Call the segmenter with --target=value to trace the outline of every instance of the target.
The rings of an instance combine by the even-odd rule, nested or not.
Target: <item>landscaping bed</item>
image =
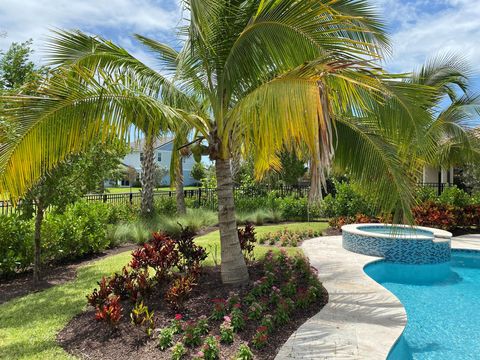
[[[124,311],[124,316],[116,328],[112,329],[104,323],[93,321],[95,311],[91,309],[73,318],[68,324],[58,335],[57,339],[60,345],[69,353],[83,358],[100,359],[171,359],[171,351],[160,351],[157,339],[147,337],[144,331],[131,325],[128,311]],[[227,286],[220,286],[220,273],[218,268],[208,267],[204,271],[198,286],[193,291],[191,297],[184,305],[188,312],[183,311],[181,316],[193,318],[211,315],[212,299],[219,298],[227,298],[230,291],[237,289]],[[320,299],[307,309],[296,311],[292,313],[290,321],[282,327],[281,331],[277,331],[270,336],[266,347],[261,350],[253,350],[256,359],[273,359],[278,351],[292,333],[308,319],[320,311],[329,298],[324,288]],[[162,299],[160,293],[156,292],[149,301],[149,308],[155,311],[155,322],[160,329],[170,325],[175,316],[176,312],[168,309]],[[220,359],[231,359],[235,354],[240,344],[249,342],[256,330],[255,323],[247,321],[246,328],[234,338],[234,342],[230,345],[221,344]],[[239,290],[243,295],[252,288],[252,284],[261,277],[260,265],[250,267],[251,284]],[[211,321],[214,335],[218,335],[218,327],[222,321]],[[182,337],[178,335],[176,339]]]
[[[89,307],[87,311],[73,318],[57,337],[59,343],[68,353],[85,358],[108,359],[189,359],[273,359],[281,346],[303,322],[318,312],[327,301],[328,296],[306,258],[300,255],[288,256],[286,252],[277,253],[269,252],[263,261],[249,261],[250,282],[241,288],[221,284],[219,267],[198,268],[204,255],[199,247],[189,247],[192,251],[185,252],[166,236],[157,234],[149,243],[133,253],[131,262],[120,274],[98,281],[99,288],[89,296]],[[166,265],[164,261],[158,262],[160,252],[164,258],[176,260]],[[188,233],[182,241],[191,245]],[[146,275],[153,267],[155,275]],[[174,353],[183,353],[183,357],[174,357]],[[180,264],[180,271],[173,270]]]

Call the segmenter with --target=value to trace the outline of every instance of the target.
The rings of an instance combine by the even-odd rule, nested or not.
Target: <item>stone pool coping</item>
[[[342,236],[328,236],[305,241],[301,247],[312,264],[318,271],[318,275],[329,294],[329,301],[321,311],[308,320],[293,333],[277,354],[275,360],[292,359],[315,359],[319,360],[334,359],[385,359],[393,345],[403,331],[407,319],[404,307],[393,294],[369,277],[363,270],[365,265],[380,258],[350,252],[342,248]],[[452,238],[452,248],[480,250],[480,235],[469,235]]]
[[[362,230],[359,228],[366,227],[376,227],[381,226],[392,227],[392,224],[370,223],[366,223],[364,224],[350,224],[342,226],[342,231],[346,231],[350,233],[363,236],[383,238],[393,238],[419,240],[430,240],[433,238],[431,236],[423,235],[412,235],[390,234],[386,234],[376,233],[368,231]],[[448,239],[452,238],[452,233],[444,230],[427,227],[417,226],[412,226],[406,225],[398,224],[394,227],[411,228],[426,231],[433,233],[434,238]]]

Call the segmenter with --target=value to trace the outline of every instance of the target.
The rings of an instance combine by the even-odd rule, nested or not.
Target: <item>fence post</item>
[[[201,197],[202,189],[200,188],[199,187],[197,191],[198,197],[198,207],[201,207]]]
[[[107,196],[105,193],[103,196],[103,202],[106,203],[107,201]]]

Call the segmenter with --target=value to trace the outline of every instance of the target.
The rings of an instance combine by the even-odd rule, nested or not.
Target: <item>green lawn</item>
[[[131,188],[131,190],[134,193],[138,192],[142,189],[139,187],[131,187],[133,188],[127,187],[112,187],[110,188],[106,188],[105,191],[107,193],[129,193]],[[164,187],[160,188],[156,188],[155,191],[166,191],[166,192],[170,191],[174,191],[176,189],[171,189],[168,187]],[[185,185],[184,190],[195,190],[199,188],[196,186],[186,186]]]
[[[68,322],[72,318],[86,307],[86,295],[96,286],[96,282],[104,275],[108,275],[120,270],[130,260],[130,252],[124,252],[92,263],[79,269],[77,277],[74,281],[10,301],[0,306],[0,359],[68,359],[73,358],[54,342],[56,335]],[[312,228],[318,230],[327,229],[327,223],[294,223],[290,224],[257,227],[257,235],[285,228],[294,229]],[[213,264],[212,252],[216,244],[220,257],[219,238],[219,233],[216,231],[198,238],[197,243],[205,247],[210,253],[206,262],[207,266]],[[261,259],[270,247],[264,246],[256,246],[255,253],[257,259]],[[297,248],[287,248],[288,253],[293,253],[301,251]],[[278,252],[278,247],[273,249]]]

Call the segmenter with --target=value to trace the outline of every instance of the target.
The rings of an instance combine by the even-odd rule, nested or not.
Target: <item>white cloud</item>
[[[387,63],[388,67],[396,71],[409,71],[421,64],[430,56],[447,52],[455,52],[465,57],[477,71],[480,71],[480,1],[462,0],[427,0],[412,2],[405,2],[401,0],[382,0],[381,5],[386,16],[393,28],[392,38],[393,42],[393,56]]]
[[[180,19],[180,8],[178,0],[164,0],[157,2],[149,0],[1,0],[0,11],[0,32],[7,32],[7,38],[0,38],[0,48],[6,49],[13,40],[18,42],[33,38],[35,43],[35,49],[41,48],[42,41],[49,33],[50,28],[80,29],[89,32],[106,32],[107,36],[111,36],[117,39],[121,36],[125,38],[131,34],[136,32],[162,39],[166,37],[165,33],[173,35],[175,27]],[[35,58],[39,58],[39,52]]]

